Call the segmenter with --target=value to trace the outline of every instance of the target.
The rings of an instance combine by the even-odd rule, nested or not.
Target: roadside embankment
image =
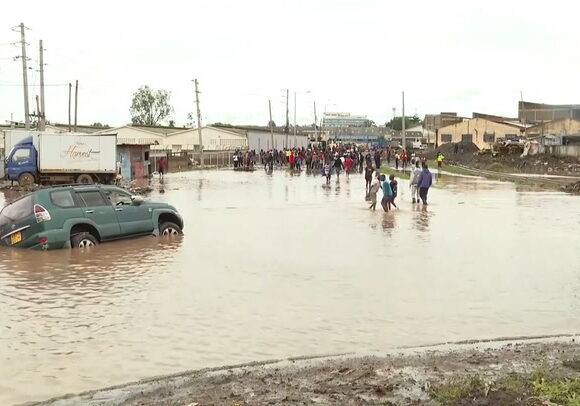
[[[153,378],[130,384],[37,403],[37,406],[110,405],[268,405],[289,404],[454,405],[563,405],[576,406],[580,397],[580,349],[573,336],[562,337],[462,343],[411,349],[399,349],[376,355],[347,355],[317,358],[292,359],[188,372],[165,377]]]
[[[485,170],[497,172],[543,175],[551,175],[580,177],[580,159],[572,157],[561,157],[543,154],[537,155],[531,155],[522,157],[518,154],[503,153],[494,155],[489,151],[480,151],[474,143],[464,144],[463,149],[459,148],[456,154],[454,144],[446,144],[442,145],[436,150],[430,151],[426,154],[428,158],[434,159],[439,151],[443,153],[445,157],[445,162],[450,164],[469,167],[473,169]]]

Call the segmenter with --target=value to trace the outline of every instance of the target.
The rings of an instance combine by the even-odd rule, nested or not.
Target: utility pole
[[[75,85],[75,103],[74,122],[74,132],[78,131],[77,130],[77,122],[78,104],[78,80],[76,80]]]
[[[204,169],[204,163],[203,146],[202,139],[201,118],[200,107],[199,96],[198,85],[198,81],[196,78],[194,81],[195,85],[196,101],[197,112],[198,136],[200,148],[200,161],[201,169]]]
[[[526,120],[524,104],[523,96],[523,92],[521,91],[520,90],[520,95],[522,106],[522,110],[523,114],[522,115],[524,130],[524,138],[526,138],[527,137],[526,132]]]
[[[285,131],[288,139],[289,129],[289,89],[286,89],[286,122]]]
[[[68,131],[71,132],[71,97],[72,89],[72,85],[69,81],[68,103]]]
[[[294,146],[296,149],[297,145],[297,138],[296,119],[296,92],[294,92]]]
[[[40,132],[41,130],[39,127],[40,123],[40,119],[41,115],[39,101],[39,96],[37,95],[35,96],[36,104],[36,114],[33,114],[33,116],[36,116],[38,120],[37,123],[37,128]]]
[[[317,141],[317,116],[316,107],[316,103],[315,101],[313,102],[314,108],[314,141]]]
[[[402,138],[403,150],[406,150],[406,143],[405,124],[405,101],[404,90],[402,93]]]
[[[21,56],[14,59],[21,58],[22,62],[23,76],[24,100],[25,120],[25,129],[28,130],[30,129],[29,101],[28,92],[27,64],[26,50],[25,31],[26,28],[22,22],[19,26],[21,37]],[[13,31],[16,31],[17,27],[13,27]]]
[[[271,150],[274,151],[274,141],[273,128],[272,113],[271,104],[271,100],[269,100],[269,124],[271,136]]]
[[[39,52],[40,74],[40,106],[41,110],[39,113],[40,115],[39,120],[39,124],[38,129],[44,132],[46,123],[45,104],[44,74],[43,50],[43,42],[41,39],[39,42]]]

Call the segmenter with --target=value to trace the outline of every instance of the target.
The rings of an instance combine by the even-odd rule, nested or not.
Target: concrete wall
[[[580,134],[580,119],[575,119],[565,118],[567,119],[558,120],[549,122],[535,126],[530,128],[526,131],[528,135],[561,135]]]
[[[261,150],[268,150],[272,148],[271,135],[269,132],[248,130],[247,134],[248,140],[248,146],[249,150],[255,150],[258,152]],[[293,148],[295,145],[294,135],[289,133],[288,137],[283,133],[274,133],[274,149],[280,150],[288,147]],[[304,135],[296,135],[296,143],[298,148],[307,148],[309,143],[308,137]]]
[[[559,146],[544,146],[545,153],[557,156],[562,156],[575,157],[580,159],[580,145],[563,145]]]
[[[468,142],[469,139],[481,149],[490,149],[492,144],[499,138],[504,137],[509,134],[521,135],[519,128],[512,126],[479,118],[475,118],[455,124],[440,128],[438,132],[438,140],[439,144],[451,142],[453,143]],[[487,139],[483,134],[495,135]]]

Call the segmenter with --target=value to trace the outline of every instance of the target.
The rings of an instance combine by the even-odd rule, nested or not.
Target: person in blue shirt
[[[428,168],[427,164],[423,162],[423,168],[418,180],[417,185],[419,189],[419,195],[422,201],[423,205],[427,205],[427,197],[428,191],[432,184],[432,175]]]
[[[393,195],[393,192],[391,188],[389,180],[387,180],[386,176],[383,174],[380,179],[381,181],[381,187],[383,191],[383,197],[381,203],[382,206],[385,212],[388,212],[390,208],[390,202]]]

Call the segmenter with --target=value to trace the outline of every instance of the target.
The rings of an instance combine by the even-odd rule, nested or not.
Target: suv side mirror
[[[132,197],[131,195],[131,200],[133,204],[133,205],[138,206],[142,204],[144,200],[143,197],[137,195],[133,195]]]

